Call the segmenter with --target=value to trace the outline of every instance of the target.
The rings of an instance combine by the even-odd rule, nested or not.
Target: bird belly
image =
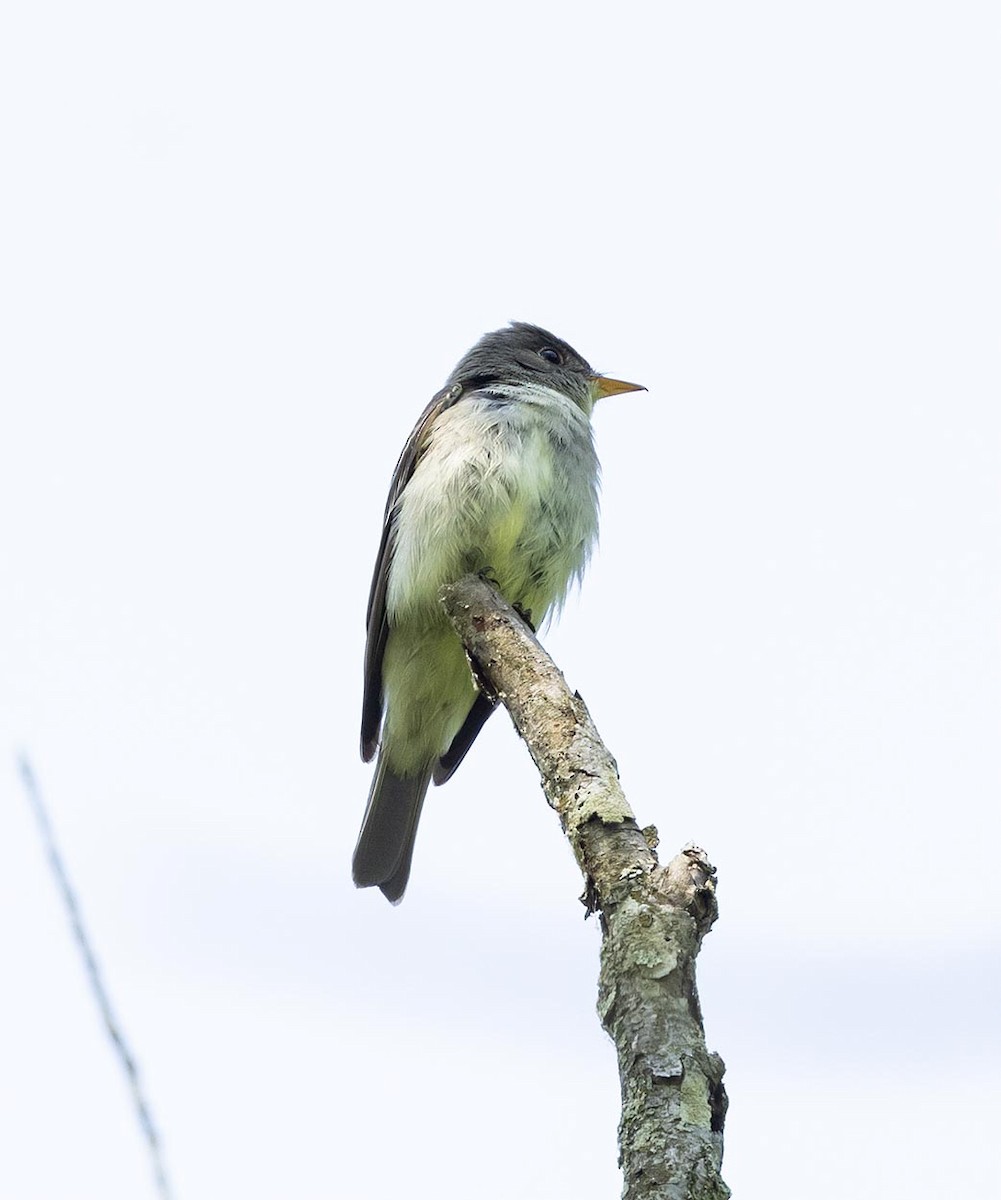
[[[568,471],[551,439],[542,431],[537,431],[524,442],[521,455],[514,458],[485,537],[484,566],[506,599],[531,617],[534,625],[539,626],[552,606],[561,604],[571,581],[582,571],[596,533],[597,514],[594,476],[585,471]]]
[[[424,771],[445,752],[463,723],[476,696],[476,690],[462,644],[444,617],[440,625],[404,623],[390,631],[383,664],[383,679],[386,701],[386,717],[382,737],[382,747],[390,768],[399,775],[412,776]]]
[[[536,628],[563,599],[570,581],[582,571],[597,530],[597,465],[585,416],[582,427],[519,417],[518,413],[472,402],[447,411],[438,419],[431,442],[411,476],[393,514],[393,548],[387,583],[386,606],[389,632],[382,666],[386,713],[381,742],[391,770],[404,777],[422,773],[447,750],[475,700],[476,690],[463,647],[440,606],[440,589],[470,572],[486,572],[506,599],[529,615]]]
[[[551,606],[562,601],[570,580],[582,570],[597,530],[596,465],[588,437],[585,454],[561,451],[545,427],[520,427],[502,423],[484,424],[489,414],[463,414],[455,429],[444,428],[416,470],[402,497],[396,517],[395,548],[386,603],[390,621],[412,618],[439,625],[444,619],[438,598],[441,587],[469,572],[488,572],[508,601],[532,613],[537,625]]]

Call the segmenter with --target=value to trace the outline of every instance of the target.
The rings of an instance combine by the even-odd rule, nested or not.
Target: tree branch
[[[584,902],[589,913],[598,911],[603,935],[598,1003],[599,1018],[616,1045],[622,1094],[619,1141],[625,1200],[725,1200],[731,1194],[720,1176],[723,1124],[727,1104],[721,1057],[707,1051],[695,979],[695,960],[703,938],[716,918],[715,871],[702,850],[690,845],[664,867],[657,862],[655,829],[641,830],[622,792],[615,763],[602,742],[581,697],[570,692],[561,673],[515,611],[479,576],[468,576],[442,590],[442,603],[466,648],[478,678],[503,702],[538,768],[548,803],[556,810],[585,880]]]

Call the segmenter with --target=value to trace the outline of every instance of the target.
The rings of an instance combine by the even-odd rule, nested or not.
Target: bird
[[[497,702],[476,684],[463,647],[440,602],[441,588],[472,572],[489,579],[535,630],[562,606],[570,585],[581,578],[598,533],[599,464],[594,447],[591,414],[598,398],[646,388],[599,374],[568,343],[532,323],[516,322],[483,336],[458,362],[445,384],[426,407],[406,443],[393,473],[368,603],[361,730],[362,761],[378,757],[352,865],[354,883],[361,888],[377,886],[391,903],[399,904],[408,883],[418,822],[430,781],[440,784],[452,777]]]

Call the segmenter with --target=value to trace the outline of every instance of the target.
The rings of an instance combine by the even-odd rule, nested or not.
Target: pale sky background
[[[370,778],[356,753],[364,611],[388,478],[413,420],[479,334],[517,317],[549,326],[601,369],[646,383],[650,392],[606,400],[595,417],[604,475],[602,549],[548,646],[591,707],[641,821],[658,825],[666,854],[695,839],[718,866],[721,916],[698,965],[709,1042],[728,1062],[725,1176],[739,1200],[993,1195],[1001,1101],[1001,758],[1001,433],[998,338],[1001,309],[1001,16],[991,3],[235,4],[35,3],[8,7],[1,28],[0,596],[0,1197],[17,1200],[141,1200],[154,1192],[124,1083],[100,1025],[14,769],[19,748],[30,754],[160,1127],[177,1200],[604,1199],[618,1195],[615,1057],[594,1016],[599,931],[582,918],[578,872],[507,718],[496,716],[453,782],[429,796],[409,892],[400,909],[351,886],[348,866]]]

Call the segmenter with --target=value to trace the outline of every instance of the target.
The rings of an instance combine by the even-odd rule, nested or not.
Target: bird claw
[[[518,603],[512,605],[514,610],[534,635],[536,632],[536,626],[533,624],[531,611],[523,608]]]

